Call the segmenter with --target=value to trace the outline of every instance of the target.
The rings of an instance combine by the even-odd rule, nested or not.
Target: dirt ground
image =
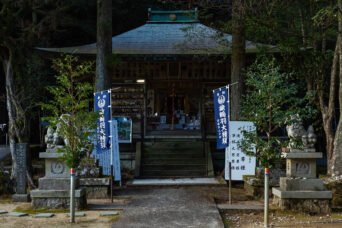
[[[48,218],[35,218],[35,214],[29,214],[28,216],[18,217],[13,217],[6,214],[0,214],[0,227],[9,228],[38,228],[42,227],[47,228],[71,227],[75,228],[86,227],[110,227],[112,223],[114,223],[118,216],[101,216],[101,211],[95,211],[87,210],[83,212],[87,215],[84,217],[75,217],[76,223],[74,224],[70,224],[70,218],[68,217],[68,213],[55,213],[54,217]],[[28,207],[31,205],[28,203],[0,203],[0,209],[10,212],[19,206],[22,207]]]
[[[313,216],[301,214],[297,214],[292,212],[271,212],[269,217],[269,221],[270,227],[284,228],[289,227],[298,228],[302,227],[309,228],[342,228],[342,213],[333,213],[330,215]],[[226,212],[221,212],[221,217],[222,215],[224,221],[225,227],[232,227],[251,228],[264,227],[264,216],[263,212],[250,212],[246,213],[240,212],[224,211]]]
[[[92,210],[83,210],[87,217],[76,217],[76,223],[71,225],[69,221],[68,213],[55,213],[55,216],[51,218],[35,218],[34,213],[24,217],[11,217],[5,214],[0,215],[0,228],[4,227],[8,228],[35,227],[42,227],[46,228],[53,227],[110,227],[118,222],[121,217],[125,218],[125,210],[119,212],[119,216],[108,217],[104,217],[99,214],[104,211]],[[299,227],[324,228],[335,228],[342,227],[342,211],[334,211],[329,215],[322,215],[314,216],[292,212],[290,211],[282,212],[271,206],[269,219],[270,227],[290,227],[295,228]],[[222,220],[226,228],[231,227],[253,228],[264,227],[263,220],[263,211],[229,210],[220,211]],[[227,203],[228,199],[228,188],[224,186],[216,187],[198,187],[189,187],[187,188],[202,192],[201,194],[211,201],[218,204]],[[233,203],[238,204],[246,204],[263,205],[263,201],[252,201],[246,196],[241,186],[236,186],[232,189]],[[10,199],[0,199],[0,210],[12,211],[19,206],[23,208],[31,206],[27,203],[12,203]],[[115,197],[114,203],[117,205],[130,205],[134,207],[136,205],[131,205],[131,198],[127,197],[129,190],[121,189],[122,194]],[[89,200],[88,203],[99,204],[110,204],[110,200]],[[177,187],[172,189],[178,189]]]

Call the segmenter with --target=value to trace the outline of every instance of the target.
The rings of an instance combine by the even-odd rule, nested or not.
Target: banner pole
[[[229,160],[229,204],[232,204],[232,190],[231,175],[231,163]]]
[[[109,89],[108,92],[109,92],[110,108],[110,120],[111,142],[111,150],[110,163],[111,161],[110,170],[110,176],[111,182],[110,180],[111,190],[111,201],[113,204],[113,154],[114,150],[113,139],[113,130],[112,113],[112,100],[111,89]]]
[[[228,143],[229,152],[229,162],[228,166],[229,178],[229,204],[232,204],[232,185],[231,176],[232,178],[231,171],[231,150],[230,143]],[[230,141],[229,133],[230,119],[230,86],[228,83],[227,87],[228,97],[227,104],[228,102],[228,129],[227,127],[228,135],[228,142]]]

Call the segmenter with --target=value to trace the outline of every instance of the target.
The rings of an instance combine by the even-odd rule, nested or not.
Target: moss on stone
[[[46,213],[69,213],[69,209],[64,209],[62,208],[58,209],[54,209],[46,207],[37,207],[29,205],[22,205],[24,206],[19,206],[12,211],[17,212],[19,212],[31,214]]]

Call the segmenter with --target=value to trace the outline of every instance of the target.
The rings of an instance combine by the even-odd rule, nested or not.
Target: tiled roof
[[[128,55],[133,54],[152,55],[156,54],[161,55],[167,54],[169,55],[182,54],[184,55],[201,54],[205,55],[210,54],[230,54],[232,36],[229,34],[223,33],[199,23],[148,23],[137,28],[116,36],[112,37],[112,51],[116,54],[123,54]],[[54,48],[37,48],[44,51],[59,52],[81,54],[96,54],[96,43],[92,44],[72,47]],[[254,53],[258,52],[258,46],[264,46],[268,47],[270,52],[276,52],[279,50],[274,46],[257,44],[250,41],[246,41],[246,53]]]

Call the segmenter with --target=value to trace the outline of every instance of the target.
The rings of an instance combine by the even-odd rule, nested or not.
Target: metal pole
[[[113,164],[111,164],[111,182],[110,180],[111,188],[111,201],[113,204]]]
[[[110,182],[111,188],[110,186],[111,196],[111,201],[113,204],[113,156],[114,150],[113,139],[114,135],[113,130],[113,125],[114,123],[112,117],[112,98],[111,89],[108,90],[110,103],[109,105],[110,111],[110,125],[111,141],[110,146],[111,144],[110,151],[110,161],[111,165],[110,172],[110,178],[111,178]]]
[[[231,162],[229,162],[229,204],[232,204],[232,190],[231,175]]]
[[[70,193],[70,221],[71,223],[75,223],[75,203],[74,199],[75,195],[75,169],[71,168],[71,176]]]
[[[265,192],[264,199],[264,227],[267,228],[269,223],[268,211],[269,201],[269,169],[267,168],[265,168],[265,177],[264,194]]]
[[[231,147],[230,144],[228,150],[229,154],[229,162],[228,166],[229,178],[229,204],[232,204],[232,191],[231,174]],[[229,85],[225,88],[227,88],[228,96],[228,101],[227,99],[228,107],[228,131],[229,133],[230,117],[230,85]],[[229,142],[231,141],[230,137],[228,138]]]

